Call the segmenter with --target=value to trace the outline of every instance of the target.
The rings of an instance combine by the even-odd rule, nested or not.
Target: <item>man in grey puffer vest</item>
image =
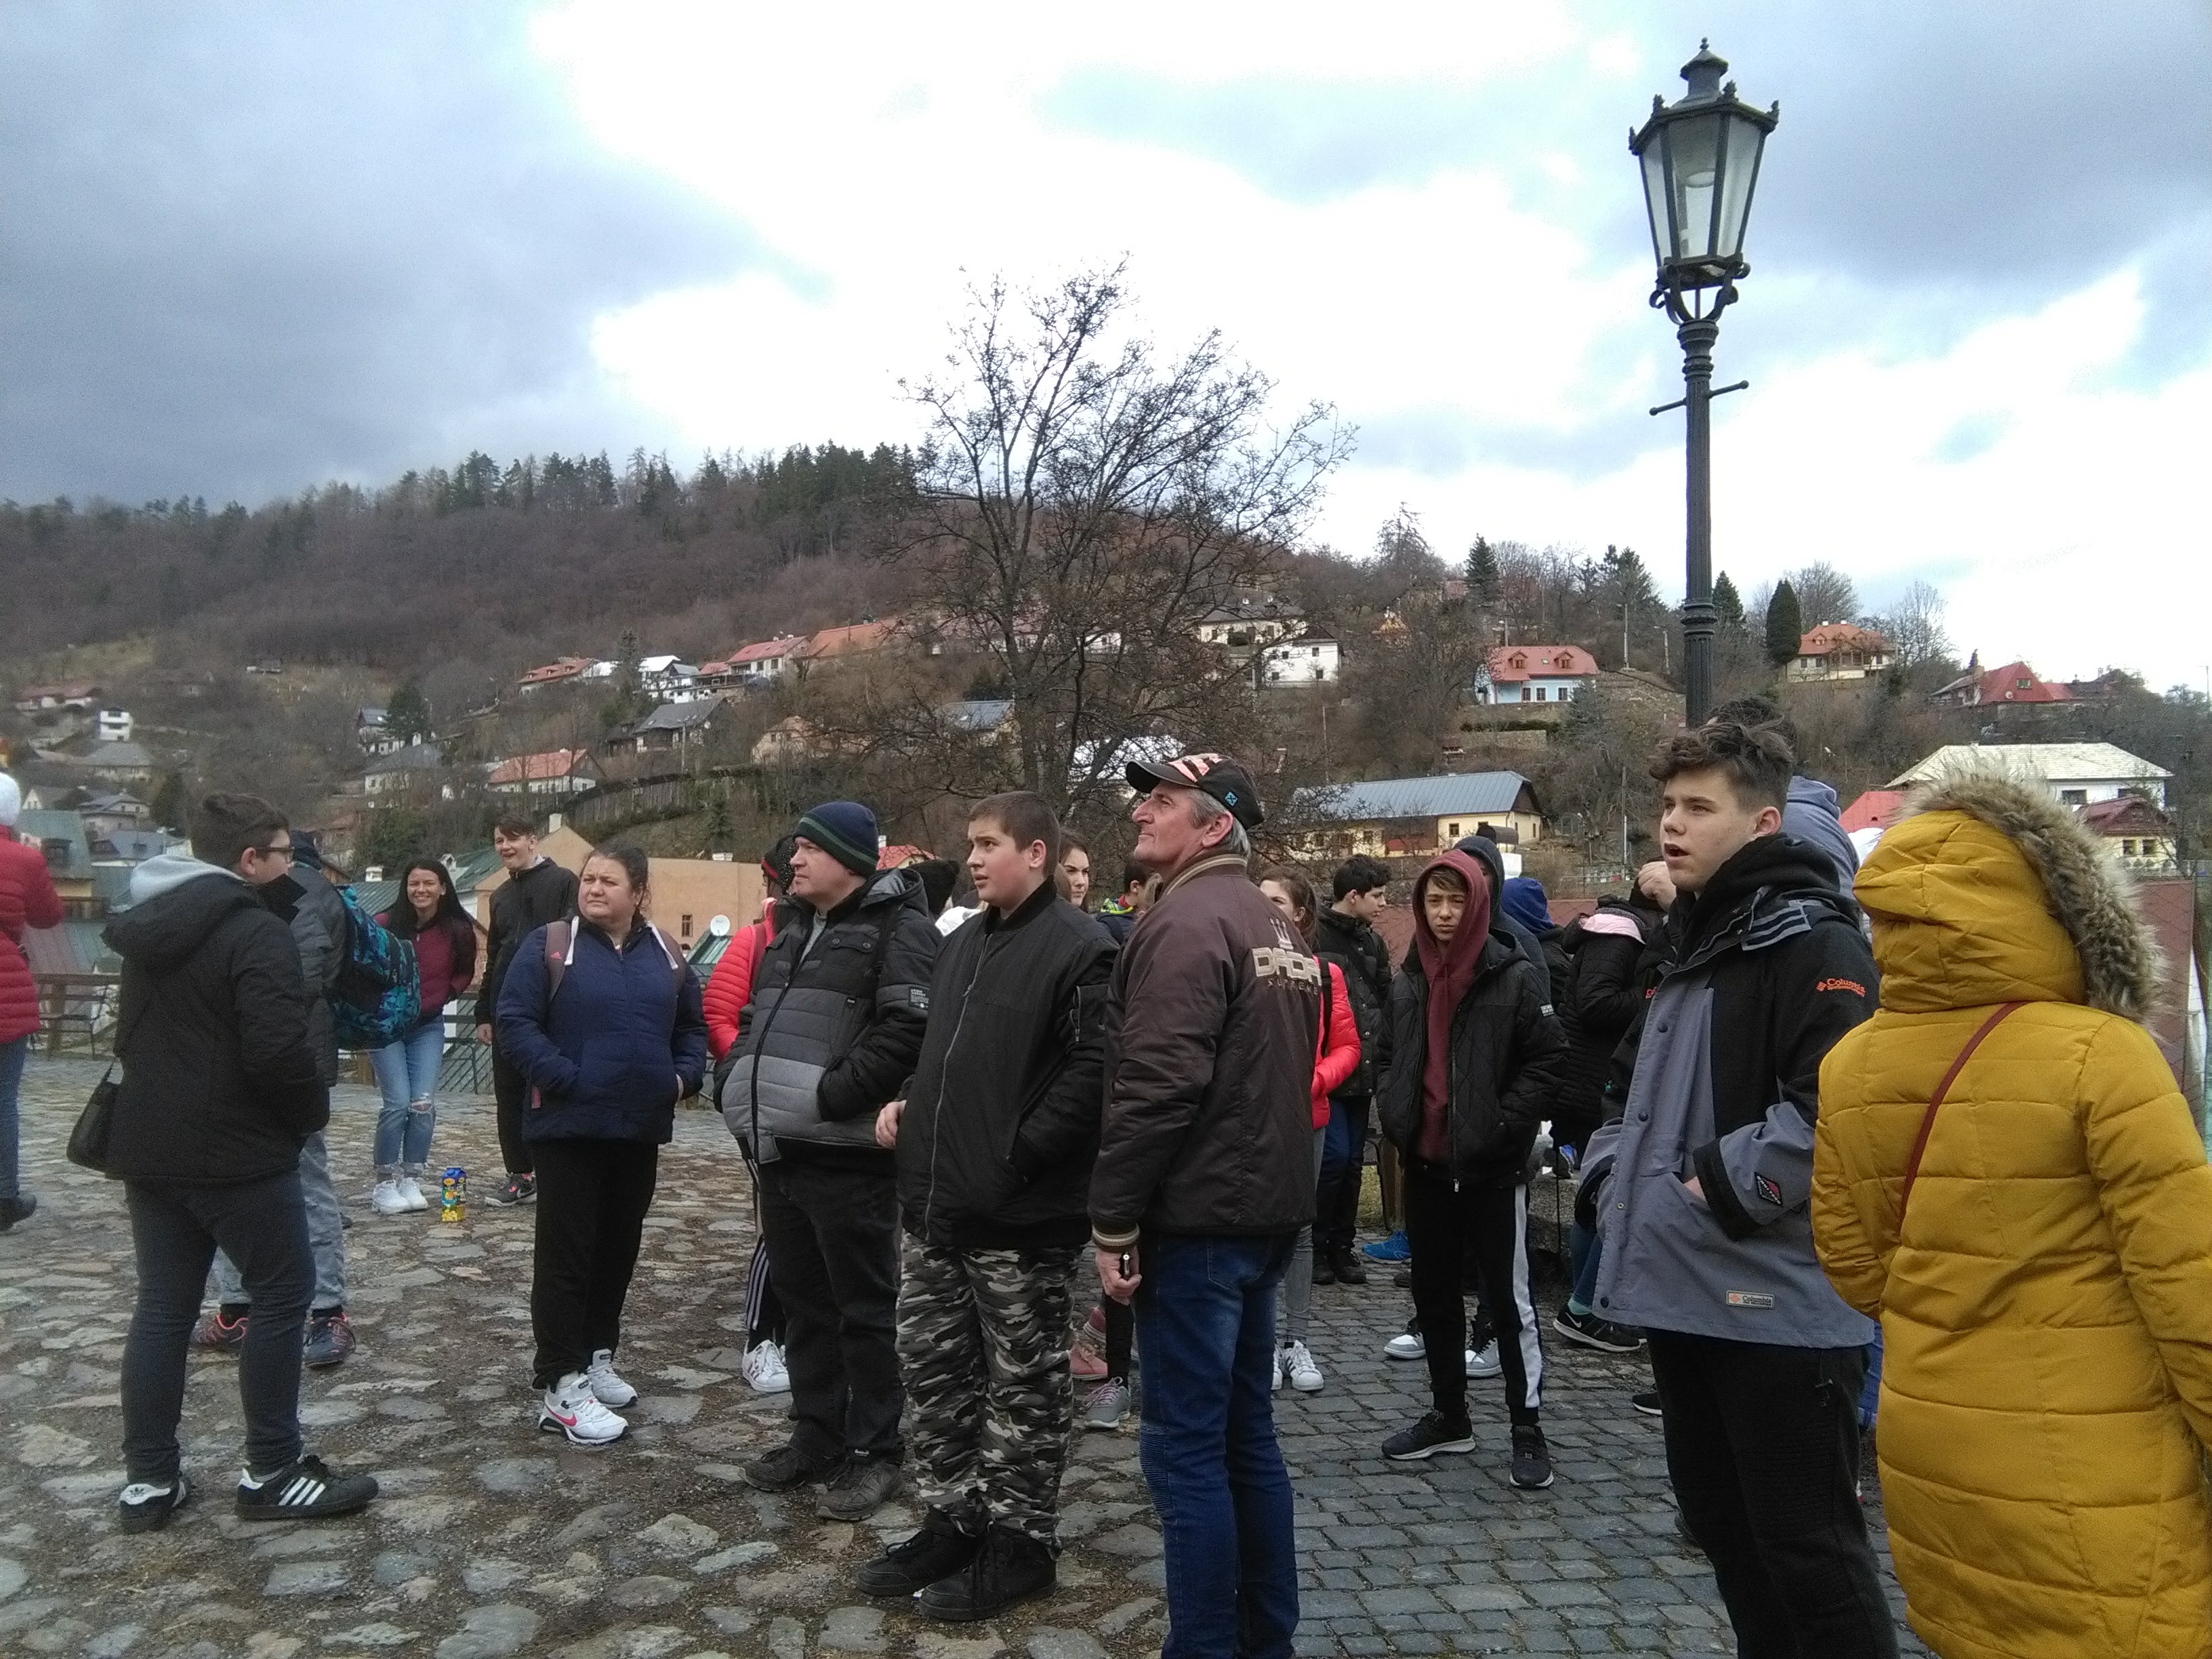
[[[296,830],[292,834],[291,879],[302,890],[289,926],[300,955],[307,998],[307,1034],[321,1082],[327,1088],[337,1083],[338,1051],[334,1016],[326,999],[347,957],[349,924],[344,906],[309,833]],[[325,1131],[308,1135],[301,1150],[300,1171],[316,1280],[303,1358],[310,1368],[336,1367],[352,1352],[356,1342],[347,1315],[343,1218],[330,1170]],[[243,1341],[250,1304],[238,1270],[226,1254],[216,1251],[209,1279],[217,1306],[202,1317],[193,1334],[195,1346],[234,1352]]]

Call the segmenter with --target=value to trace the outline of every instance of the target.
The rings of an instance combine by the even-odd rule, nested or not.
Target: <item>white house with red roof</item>
[[[487,769],[487,786],[495,792],[527,795],[568,795],[592,788],[603,781],[603,775],[587,747],[577,747],[514,757],[489,763]]]
[[[1961,675],[1929,695],[1931,702],[1950,707],[1976,707],[1999,703],[2038,704],[2064,703],[2077,700],[2069,684],[2044,681],[2025,661],[2014,661],[1985,671],[1980,667],[1977,653]]]
[[[518,689],[525,694],[546,686],[574,681],[593,665],[591,659],[569,656],[531,669],[522,675],[518,681]]]
[[[1600,670],[1591,653],[1575,646],[1516,645],[1495,647],[1488,651],[1486,661],[1477,668],[1473,688],[1474,702],[1486,704],[1555,703],[1575,702],[1595,687]]]
[[[1797,657],[1789,665],[1788,678],[1800,683],[1863,679],[1886,671],[1893,659],[1890,641],[1878,632],[1848,623],[1832,623],[1817,627],[1802,635]]]

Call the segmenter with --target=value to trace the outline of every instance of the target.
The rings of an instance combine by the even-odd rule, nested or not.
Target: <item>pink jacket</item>
[[[1330,1118],[1330,1095],[1352,1075],[1359,1062],[1361,1046],[1342,969],[1336,962],[1323,960],[1328,976],[1328,994],[1324,1000],[1312,1085],[1313,1127],[1325,1128]]]

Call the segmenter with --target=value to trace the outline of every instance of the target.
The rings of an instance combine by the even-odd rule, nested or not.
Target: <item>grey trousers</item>
[[[316,1279],[310,1310],[319,1313],[344,1306],[347,1291],[342,1218],[331,1175],[325,1134],[319,1131],[306,1139],[298,1166]],[[209,1283],[217,1305],[242,1306],[250,1304],[238,1271],[228,1255],[218,1250],[213,1260]]]
[[[1312,1288],[1312,1270],[1315,1249],[1313,1225],[1310,1224],[1299,1231],[1295,1250],[1283,1279],[1284,1314],[1278,1342],[1284,1346],[1293,1341],[1304,1341],[1308,1333]],[[1322,1163],[1327,1132],[1326,1125],[1314,1131],[1314,1158],[1316,1184]]]

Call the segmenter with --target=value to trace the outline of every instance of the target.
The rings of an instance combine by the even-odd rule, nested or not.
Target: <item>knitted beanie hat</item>
[[[856,874],[865,877],[875,874],[878,866],[878,829],[873,811],[860,803],[839,800],[817,805],[801,817],[793,833],[813,842]]]

